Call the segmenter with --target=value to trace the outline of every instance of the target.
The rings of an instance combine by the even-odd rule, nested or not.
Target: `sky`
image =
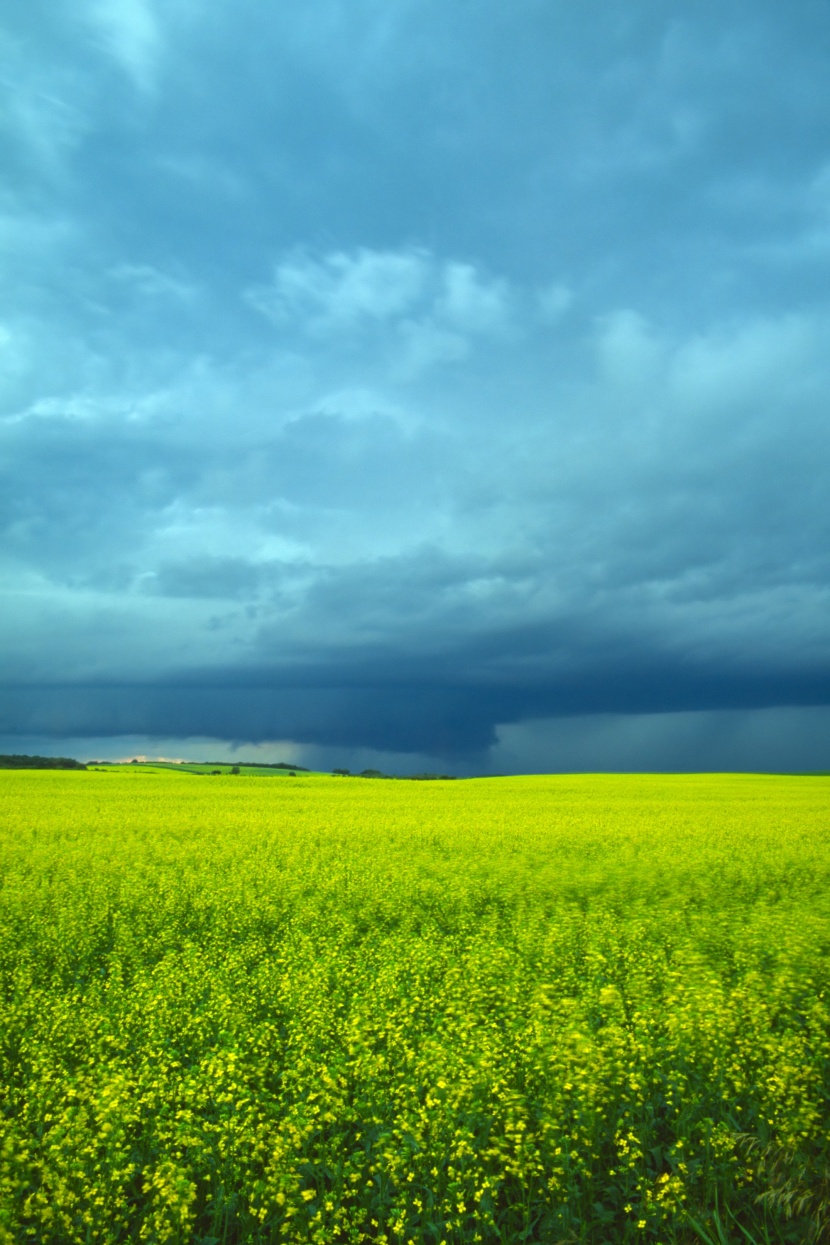
[[[824,0],[710,2],[525,0],[34,0],[0,9],[0,751],[97,756],[253,757],[326,767],[482,773],[615,769],[830,769],[830,10]]]

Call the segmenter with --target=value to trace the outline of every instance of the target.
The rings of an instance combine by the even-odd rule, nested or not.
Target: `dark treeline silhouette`
[[[61,769],[84,770],[88,767],[77,759],[62,757],[49,757],[22,755],[0,755],[0,768],[17,769]]]
[[[307,767],[281,762],[273,763],[269,763],[258,761],[240,761],[237,766],[257,768],[271,768],[291,771],[304,772],[310,772]],[[223,765],[229,765],[227,761],[208,761],[204,762],[183,762],[183,764],[197,764],[214,766]]]
[[[426,781],[439,780],[443,781],[450,780],[454,780],[458,777],[454,775],[431,773],[423,773],[405,776],[412,781]]]
[[[390,775],[374,769],[366,769],[357,774],[353,774],[347,769],[338,768],[331,771],[334,776],[369,778],[392,779],[410,781],[454,780],[457,776],[453,775],[432,773],[425,773],[409,775]]]

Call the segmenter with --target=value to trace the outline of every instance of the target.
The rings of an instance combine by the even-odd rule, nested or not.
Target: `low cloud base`
[[[595,714],[531,720],[497,726],[497,743],[463,759],[450,759],[426,752],[305,744],[289,740],[230,741],[216,737],[125,734],[90,736],[0,735],[0,752],[74,756],[80,759],[129,760],[135,757],[150,759],[273,763],[280,760],[323,772],[342,767],[355,772],[370,768],[397,775],[439,771],[462,775],[589,772],[830,772],[830,706],[748,709],[639,714]]]

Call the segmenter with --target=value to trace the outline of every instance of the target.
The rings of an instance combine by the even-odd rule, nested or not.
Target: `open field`
[[[0,1242],[424,1242],[581,1242],[805,1241],[830,1207],[830,816],[830,779],[752,776],[584,776],[396,784],[304,775],[279,784],[128,767],[108,772],[2,772],[0,836]]]

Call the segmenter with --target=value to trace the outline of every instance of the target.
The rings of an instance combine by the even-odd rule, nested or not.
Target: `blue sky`
[[[696,4],[467,0],[256,0],[36,0],[6,8],[2,21],[0,247],[0,749],[88,755],[255,755],[307,763],[470,772],[607,768],[830,768],[830,348],[830,11],[824,2]]]

